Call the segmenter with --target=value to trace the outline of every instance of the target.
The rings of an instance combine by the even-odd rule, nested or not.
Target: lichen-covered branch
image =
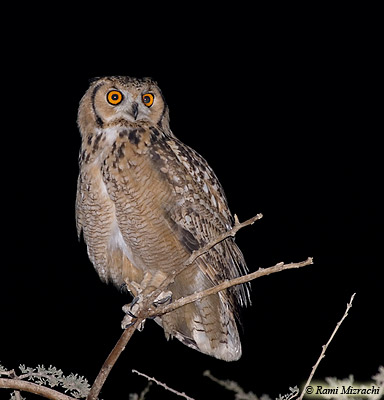
[[[75,397],[68,396],[53,389],[34,383],[15,378],[14,379],[10,378],[0,378],[0,388],[11,389],[28,392],[45,397],[45,398],[53,400],[77,400]]]
[[[20,390],[28,391],[50,399],[67,400],[72,399],[85,398],[90,390],[90,386],[86,378],[77,374],[70,373],[69,375],[64,375],[63,371],[53,366],[45,367],[43,364],[36,367],[27,367],[23,365],[18,366],[22,374],[17,374],[14,369],[9,370],[0,364],[0,376],[4,376],[7,378],[2,378],[0,382],[0,388],[11,388],[15,389],[14,396],[15,399],[21,399]],[[53,389],[51,389],[57,387],[63,389],[67,395]],[[50,390],[44,390],[48,385]]]

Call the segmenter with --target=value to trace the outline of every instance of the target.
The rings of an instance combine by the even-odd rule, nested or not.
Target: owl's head
[[[132,122],[147,121],[165,130],[169,130],[169,116],[168,109],[161,91],[155,82],[149,78],[144,78],[140,79],[122,76],[113,76],[95,79],[92,83],[80,102],[78,117],[78,123],[82,133],[88,132],[96,127],[101,128],[123,120]]]

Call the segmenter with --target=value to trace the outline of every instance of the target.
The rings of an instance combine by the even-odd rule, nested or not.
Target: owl
[[[211,287],[223,281],[237,277],[247,271],[244,257],[232,237],[216,245],[183,270],[185,262],[193,252],[232,228],[234,223],[224,192],[215,174],[203,157],[175,137],[169,126],[169,110],[161,91],[153,79],[112,76],[95,79],[79,103],[78,124],[82,140],[79,158],[79,171],[76,201],[76,220],[78,235],[83,234],[89,257],[102,281],[110,282],[119,287],[129,281],[140,293],[151,294],[171,274],[181,271],[167,288],[174,300]],[[243,284],[207,297],[154,319],[163,328],[167,338],[175,337],[184,344],[203,353],[227,361],[239,360],[242,352],[237,325],[239,307],[249,303],[249,287]]]

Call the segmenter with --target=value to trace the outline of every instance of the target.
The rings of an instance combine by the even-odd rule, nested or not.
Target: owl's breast
[[[188,251],[175,234],[172,222],[169,217],[169,211],[178,203],[177,194],[164,173],[166,166],[165,160],[161,160],[161,156],[155,149],[156,136],[153,131],[135,127],[131,129],[122,129],[119,133],[118,137],[112,145],[109,153],[101,163],[101,170],[106,190],[115,207],[116,228],[111,232],[111,239],[115,245],[120,247],[135,266],[143,270],[172,270],[180,267],[189,255]]]

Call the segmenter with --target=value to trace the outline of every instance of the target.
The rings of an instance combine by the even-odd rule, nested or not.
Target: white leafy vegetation
[[[24,365],[20,365],[19,367],[21,374],[17,376],[17,379],[22,380],[27,380],[42,386],[48,386],[52,388],[56,387],[60,387],[64,389],[64,392],[75,398],[83,398],[87,396],[90,389],[90,386],[86,378],[77,374],[70,373],[70,374],[66,376],[61,369],[51,366],[47,368],[43,365],[39,365],[35,368],[27,367]],[[0,364],[0,375],[11,375],[11,371],[8,370]]]
[[[64,392],[75,398],[86,398],[89,392],[90,386],[86,378],[77,374],[70,373],[67,377],[64,375],[62,370],[52,366],[47,368],[43,365],[39,365],[35,368],[27,367],[24,365],[19,365],[20,375],[16,375],[15,370],[9,370],[0,363],[0,376],[7,376],[14,379],[23,380],[27,380],[39,385],[52,387],[58,387],[64,389]],[[271,397],[265,394],[259,397],[252,392],[245,392],[236,382],[229,380],[221,380],[214,377],[209,371],[205,371],[203,375],[230,391],[234,392],[234,400],[271,400]],[[324,379],[329,386],[336,387],[348,386],[356,384],[352,375],[347,378],[341,379],[329,377]],[[371,377],[374,383],[379,388],[384,388],[384,366],[380,366],[377,374]],[[280,395],[276,400],[293,400],[299,395],[299,387],[289,387],[290,392],[284,395]],[[151,383],[150,381],[141,394],[130,394],[128,399],[137,400],[145,400],[150,388]],[[19,393],[17,398],[14,392],[12,393],[10,400],[26,400]],[[323,399],[334,399],[341,400],[345,397],[338,397],[323,395]],[[381,390],[378,396],[369,397],[373,400],[379,400],[383,394]],[[359,397],[348,397],[348,399],[364,400]]]

